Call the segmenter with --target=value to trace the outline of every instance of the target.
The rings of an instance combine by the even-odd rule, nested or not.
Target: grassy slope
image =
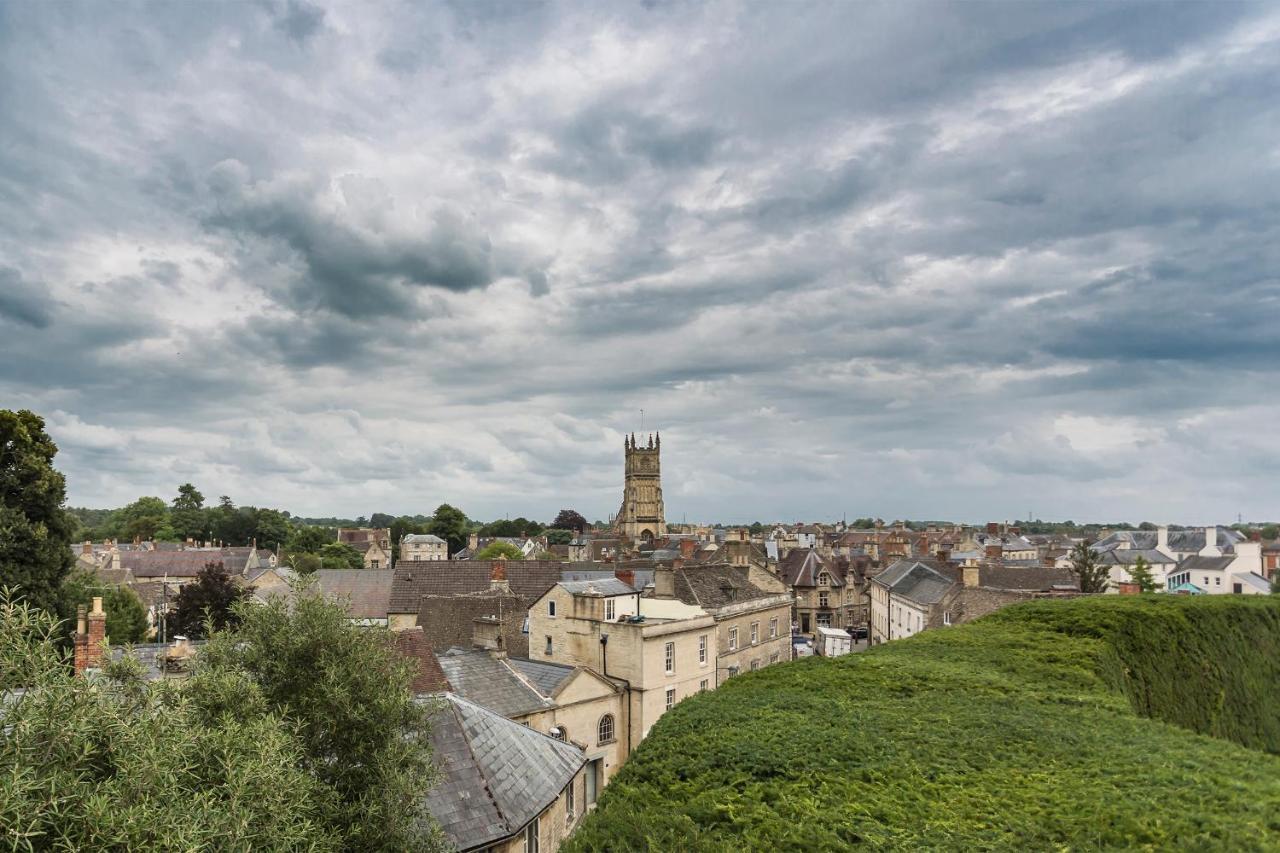
[[[875,847],[1048,849],[1053,848],[1280,849],[1280,757],[1138,715],[1143,702],[1169,702],[1169,718],[1280,752],[1280,599],[1111,598],[1021,605],[969,626],[935,631],[842,659],[810,659],[742,675],[714,692],[688,699],[661,720],[572,839],[567,850],[832,850],[860,843]],[[1249,655],[1270,655],[1264,663],[1242,662]]]

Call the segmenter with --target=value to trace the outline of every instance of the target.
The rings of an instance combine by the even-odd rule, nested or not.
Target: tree
[[[536,521],[521,517],[514,519],[500,519],[481,526],[477,533],[482,537],[521,537],[538,535],[544,530],[543,526]]]
[[[580,533],[588,527],[588,522],[581,514],[574,510],[570,509],[562,509],[551,524],[550,527],[570,530]]]
[[[262,691],[268,710],[284,717],[298,733],[304,746],[301,765],[326,791],[316,799],[323,826],[341,839],[344,850],[438,849],[440,841],[426,812],[424,793],[434,774],[428,738],[428,721],[432,708],[416,702],[411,687],[417,664],[397,654],[387,630],[351,626],[343,605],[324,599],[314,587],[298,584],[290,602],[278,597],[260,605],[239,604],[240,625],[232,630],[216,632],[202,652],[203,677],[244,675]],[[212,719],[242,715],[239,696],[216,690],[205,691],[199,682],[191,686]]]
[[[196,704],[197,693],[169,682],[143,683],[136,659],[107,664],[101,679],[75,677],[56,644],[55,617],[15,598],[11,589],[0,592],[0,694],[26,687],[22,700],[4,702],[0,758],[6,780],[0,787],[0,822],[11,849],[122,850],[339,850],[344,838],[321,823],[319,800],[327,791],[303,766],[306,755],[295,729],[267,706],[257,685],[241,672],[200,675],[201,694],[236,697],[236,714],[207,714]]]
[[[441,504],[435,511],[431,520],[429,532],[447,541],[450,554],[460,550],[465,546],[467,541],[468,523],[465,514],[460,510],[447,504]]]
[[[394,516],[384,513],[373,513],[370,517],[369,522],[369,526],[381,529],[386,528],[390,528],[395,520]]]
[[[305,553],[312,554],[318,553],[325,545],[336,542],[337,536],[336,532],[333,528],[313,526],[298,526],[293,528],[284,545],[285,550],[291,554]]]
[[[1106,566],[1102,565],[1098,555],[1087,542],[1081,540],[1070,553],[1071,571],[1079,583],[1081,591],[1087,593],[1100,593],[1105,592],[1108,586],[1109,572]]]
[[[559,529],[549,529],[543,532],[549,545],[567,545],[573,540],[576,534],[573,530]]]
[[[1152,573],[1150,565],[1144,557],[1139,556],[1129,571],[1130,580],[1139,586],[1141,593],[1151,593],[1156,591],[1157,583]]]
[[[286,514],[274,509],[264,508],[250,508],[253,515],[253,531],[249,541],[255,542],[258,548],[273,551],[284,543],[292,532],[292,526]]]
[[[182,540],[188,539],[201,540],[205,538],[208,528],[203,495],[189,482],[178,487],[178,493],[171,503],[170,522],[176,536]]]
[[[1280,526],[1273,524],[1267,524],[1262,527],[1260,532],[1263,539],[1269,541],[1277,539],[1280,535]]]
[[[239,617],[239,612],[232,607],[248,595],[248,590],[234,583],[222,563],[208,563],[198,574],[194,581],[183,586],[179,592],[173,613],[169,616],[168,628],[171,635],[182,634],[193,639],[206,637],[206,621],[211,622],[215,630],[224,628],[234,623]]]
[[[169,523],[168,506],[161,498],[152,496],[143,496],[122,508],[118,512],[119,529],[122,536],[128,539],[153,540],[158,530]]]
[[[497,541],[491,543],[473,555],[473,559],[485,560],[502,559],[509,559],[514,560],[523,559],[523,553],[520,548],[508,542],[502,541]]]
[[[51,465],[58,448],[45,431],[43,419],[29,411],[0,410],[0,585],[14,587],[32,606],[51,611],[57,607],[60,586],[74,564],[70,544],[75,522],[62,507],[65,499],[65,478]]]
[[[301,575],[309,575],[324,567],[322,558],[315,554],[305,552],[292,555],[288,555],[288,563],[294,571]]]
[[[390,525],[393,554],[393,560],[398,562],[400,543],[403,537],[410,534],[424,534],[429,532],[428,528],[429,520],[419,516],[403,516],[393,520]]]
[[[323,569],[361,569],[364,565],[364,558],[362,553],[351,545],[346,543],[331,542],[322,547],[318,553]]]

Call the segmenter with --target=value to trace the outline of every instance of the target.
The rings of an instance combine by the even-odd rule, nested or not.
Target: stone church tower
[[[625,476],[623,502],[615,521],[615,527],[619,532],[635,541],[649,541],[666,535],[664,508],[660,478],[660,435],[649,435],[647,447],[639,445],[634,435],[624,438],[625,462]]]

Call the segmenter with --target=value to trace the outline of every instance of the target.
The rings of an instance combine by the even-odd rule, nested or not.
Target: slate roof
[[[1133,549],[1151,550],[1156,548],[1158,540],[1158,531],[1116,531],[1094,544],[1094,550],[1105,551],[1116,547],[1122,542],[1130,542]],[[1205,545],[1205,528],[1200,528],[1168,531],[1168,543],[1170,551],[1185,553],[1201,551]],[[1245,540],[1244,535],[1229,527],[1217,526],[1216,546],[1227,551],[1234,550],[1234,545]]]
[[[420,599],[425,595],[451,595],[473,593],[489,589],[493,561],[454,561],[401,562],[395,569],[388,610],[393,613],[419,613]],[[506,573],[513,593],[531,603],[559,581],[563,564],[557,561],[512,560],[505,561]]]
[[[508,658],[507,663],[533,685],[538,692],[547,697],[552,697],[561,686],[571,677],[575,670],[572,666],[522,658]]]
[[[788,553],[778,564],[779,578],[788,586],[805,588],[818,586],[818,577],[824,569],[831,577],[831,585],[836,588],[845,586],[849,562],[845,558],[827,559],[813,549],[796,549]]]
[[[503,660],[495,657],[485,650],[454,647],[435,656],[454,693],[506,717],[513,717],[552,707],[552,703],[536,690]]]
[[[1069,569],[1044,566],[983,565],[979,567],[979,586],[990,588],[1017,591],[1031,591],[1040,592],[1069,587],[1078,590],[1078,582]]]
[[[422,598],[417,613],[416,624],[424,629],[429,647],[440,652],[455,646],[470,646],[474,636],[476,618],[486,617],[500,619],[500,631],[505,649],[509,654],[524,655],[529,652],[529,639],[524,627],[530,602],[510,592],[487,589],[479,592],[461,595],[427,595]]]
[[[322,569],[314,572],[311,577],[325,598],[341,598],[349,600],[347,607],[348,617],[354,619],[386,619],[394,572],[389,569],[353,569],[331,570]]]
[[[502,717],[452,693],[443,694],[444,706],[433,716],[430,737],[442,778],[426,795],[426,805],[454,847],[461,851],[483,847],[516,834],[556,799],[584,765],[585,758],[579,749]]]
[[[759,588],[749,580],[749,570],[745,567],[713,564],[675,569],[674,588],[676,597],[687,604],[699,606],[708,611],[734,604],[771,597],[781,594]]]
[[[402,543],[418,544],[422,543],[429,544],[446,544],[445,540],[433,534],[407,534],[402,539]]]
[[[1225,571],[1235,560],[1234,556],[1208,557],[1196,555],[1186,558],[1177,564],[1178,570],[1203,571]]]
[[[936,562],[917,559],[908,559],[897,561],[872,578],[873,582],[888,588],[895,594],[922,604],[937,604],[956,583],[955,570],[945,568]]]
[[[1174,562],[1169,555],[1154,549],[1126,549],[1116,548],[1111,550],[1103,552],[1100,556],[1099,562],[1105,565],[1133,565],[1141,556],[1151,565],[1167,564]]]

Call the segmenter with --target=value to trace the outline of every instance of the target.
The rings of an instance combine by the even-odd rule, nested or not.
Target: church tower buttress
[[[615,524],[619,532],[635,541],[649,541],[666,535],[666,528],[660,476],[660,435],[652,434],[647,437],[647,445],[632,434],[624,438],[624,491],[623,500]]]

